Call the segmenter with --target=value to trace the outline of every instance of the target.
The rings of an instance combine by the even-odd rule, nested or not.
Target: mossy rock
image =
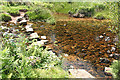
[[[7,22],[12,20],[10,15],[2,13],[0,15],[0,20],[3,21]]]

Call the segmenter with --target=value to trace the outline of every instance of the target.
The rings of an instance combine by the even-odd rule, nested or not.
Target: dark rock
[[[27,12],[29,10],[25,9],[21,9],[18,11],[23,12]]]
[[[116,54],[113,54],[114,59],[118,59],[116,60],[120,59],[120,54],[114,53]]]
[[[24,16],[25,17],[29,17],[26,13]]]
[[[102,54],[102,52],[99,52],[99,54]]]
[[[18,22],[22,21],[24,19],[22,18],[18,18],[17,21]]]
[[[68,13],[71,18],[73,14],[70,10]]]
[[[16,17],[16,16],[20,16],[20,13],[17,14],[13,13],[9,13],[10,15]]]

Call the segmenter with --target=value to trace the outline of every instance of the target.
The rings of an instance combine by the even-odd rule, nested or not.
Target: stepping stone
[[[28,24],[25,26],[26,29],[31,28],[33,27],[30,27],[34,24]]]
[[[36,32],[31,34],[30,35],[30,39],[32,39],[39,38],[38,34]]]
[[[64,54],[65,57],[68,57],[68,54]]]
[[[41,36],[41,39],[46,39],[46,36]]]
[[[71,78],[96,78],[93,76],[85,70],[83,69],[70,69],[68,70],[71,75]]]
[[[26,32],[34,32],[33,29],[34,28],[28,28],[27,27]]]
[[[21,26],[22,25],[27,25],[27,20],[23,20],[19,22]]]

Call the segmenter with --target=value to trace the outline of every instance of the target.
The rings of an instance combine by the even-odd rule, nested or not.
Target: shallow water
[[[106,58],[110,60],[110,62],[111,62],[115,59],[111,58],[109,58],[109,53],[108,55],[107,50],[111,50],[111,48],[112,46],[117,47],[114,45],[113,40],[113,39],[115,35],[114,33],[111,33],[111,31],[108,31],[107,28],[109,26],[107,22],[102,23],[101,21],[94,21],[90,20],[92,21],[72,21],[74,22],[66,21],[58,21],[55,27],[51,25],[45,25],[47,26],[40,28],[42,27],[36,27],[38,26],[33,27],[35,31],[36,32],[40,35],[42,36],[43,35],[48,36],[46,37],[50,40],[50,44],[55,42],[56,45],[52,46],[52,47],[56,53],[62,52],[63,53],[71,54],[76,55],[84,59],[85,60],[89,60],[93,64],[96,69],[96,70],[100,71],[98,70],[104,71],[104,67],[108,67],[111,63],[104,63],[100,63],[100,58]],[[116,51],[110,53],[113,53],[111,54],[118,53],[118,49],[116,48]],[[111,38],[107,41],[105,41],[106,39],[104,38],[109,37]],[[102,35],[103,35],[103,38],[100,38],[98,37]],[[104,34],[105,32],[105,36]]]

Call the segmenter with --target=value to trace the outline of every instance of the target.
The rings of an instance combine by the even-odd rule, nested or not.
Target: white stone
[[[105,73],[107,71],[111,71],[111,68],[107,67],[105,67]]]
[[[65,57],[68,57],[68,54],[64,54]]]
[[[28,22],[26,21],[28,20],[24,20],[20,21],[20,23]]]
[[[117,49],[114,47],[112,47],[111,51],[115,51]]]
[[[83,69],[70,69],[68,70],[72,76],[70,77],[75,78],[96,78],[93,76],[85,70]]]
[[[30,33],[30,38],[39,38],[38,34],[36,32],[31,34]]]
[[[73,69],[75,67],[71,65],[70,64],[70,68]]]
[[[103,38],[103,36],[101,35],[98,37]]]
[[[41,36],[41,39],[46,39],[46,36]]]
[[[33,28],[27,28],[27,30],[25,31],[29,32],[33,32]]]

